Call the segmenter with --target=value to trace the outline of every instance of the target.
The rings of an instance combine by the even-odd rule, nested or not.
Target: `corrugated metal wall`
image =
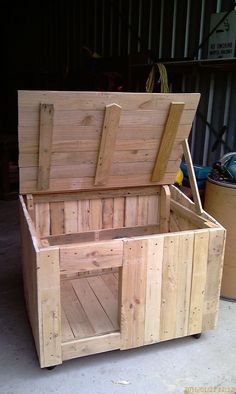
[[[201,60],[207,57],[207,44],[198,50],[199,45],[209,32],[210,18],[211,13],[230,10],[234,5],[234,0],[83,0],[43,0],[32,6],[31,2],[20,5],[13,12],[9,7],[9,17],[7,23],[11,32],[13,25],[16,33],[8,41],[6,48],[10,61],[6,64],[9,71],[17,63],[18,72],[31,73],[50,76],[58,75],[58,80],[66,79],[66,75],[76,75],[80,70],[84,54],[83,47],[87,47],[104,57],[119,56],[123,57],[140,52],[150,51],[153,61],[157,61],[161,59],[178,60],[185,58]],[[221,156],[226,151],[236,150],[236,72],[222,68],[216,69],[189,66],[182,68],[178,65],[178,82],[179,90],[186,91],[199,91],[202,95],[199,110],[218,134],[223,125],[227,126],[227,131],[224,138],[228,146],[226,150],[220,144],[215,151],[211,151],[216,138],[200,117],[195,121],[191,138],[191,148],[195,164],[211,164]],[[41,88],[51,88],[52,85],[37,85]],[[148,69],[144,68],[144,78]],[[61,85],[62,90],[66,85]],[[35,82],[32,87],[36,87]],[[55,87],[60,88],[59,84]]]

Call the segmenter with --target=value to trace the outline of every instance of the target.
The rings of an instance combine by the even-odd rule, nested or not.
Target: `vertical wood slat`
[[[178,234],[165,237],[163,259],[162,287],[161,300],[162,298],[161,316],[160,340],[166,340],[187,335],[188,335],[189,314],[189,310],[191,294],[192,272],[192,266],[194,243],[194,234]]]
[[[102,221],[102,228],[106,229],[107,228],[112,228],[113,226],[113,221],[114,203],[114,199],[112,198],[107,198],[103,200],[103,204]]]
[[[124,222],[125,204],[125,198],[123,197],[118,197],[114,198],[114,206],[113,223],[113,227],[116,228],[122,227],[124,226]]]
[[[179,248],[179,237],[180,236],[176,235],[165,237],[164,242],[163,262],[162,283],[162,289],[161,298],[162,302],[161,309],[160,337],[161,340],[167,340],[175,337],[176,317],[177,319],[176,312],[177,288],[178,252]]]
[[[161,187],[160,202],[160,232],[163,233],[168,233],[169,231],[170,211],[170,193],[169,186],[165,185]]]
[[[102,229],[102,199],[91,199],[89,202],[90,206],[89,217],[89,226],[90,230]]]
[[[145,314],[145,331],[144,344],[148,344],[158,342],[160,338],[160,322],[161,300],[162,273],[163,251],[164,241],[164,237],[156,237],[147,241],[148,246],[147,257],[147,270],[146,291]]]
[[[50,204],[50,231],[51,235],[65,234],[64,213],[64,202],[53,202],[51,203]]]
[[[26,197],[26,203],[28,212],[33,222],[35,222],[35,213],[34,202],[32,194],[27,194]]]
[[[145,310],[146,288],[146,264],[147,245],[146,240],[129,240],[124,242],[124,251],[123,260],[122,279],[121,302],[121,349],[126,349],[141,346],[144,344],[145,323]]]
[[[172,149],[177,133],[181,117],[185,104],[180,102],[173,102],[170,104],[170,108],[167,121],[163,133],[159,149],[157,155],[153,171],[151,180],[154,182],[160,182],[164,177],[167,165]]]
[[[35,209],[35,213],[36,229],[39,233],[42,236],[46,236],[50,235],[50,208],[49,203],[37,203]]]
[[[77,232],[78,228],[77,222],[78,212],[77,201],[66,201],[64,204],[64,214],[65,228],[65,232],[66,234],[70,233],[74,233]]]
[[[95,181],[95,185],[105,185],[108,179],[111,172],[112,166],[112,161],[115,148],[117,130],[118,130],[121,112],[121,107],[116,104],[111,104],[106,106],[105,110],[105,114],[102,132],[97,164],[96,170]]]
[[[136,196],[134,197],[126,197],[125,200],[125,227],[131,226],[130,227],[138,225],[137,224],[137,214],[138,200]]]
[[[194,234],[182,234],[179,238],[178,260],[177,283],[177,287],[178,291],[177,293],[176,308],[177,314],[176,318],[175,337],[180,337],[188,335],[188,331],[189,311],[191,290],[192,276],[192,271],[194,239]]]
[[[61,315],[60,292],[60,280],[59,257],[59,248],[51,248],[42,250],[38,253],[37,266],[37,282],[38,296],[39,318],[39,324],[40,340],[42,344],[42,353],[40,357],[40,363],[41,367],[45,367],[62,363],[61,346]]]
[[[78,232],[87,231],[91,230],[90,229],[89,216],[90,218],[90,201],[88,200],[82,200],[78,201]]]
[[[53,104],[40,104],[40,115],[39,138],[39,154],[38,173],[38,177],[37,184],[38,190],[45,190],[49,188],[50,169],[51,161],[52,138],[53,130],[53,124],[54,108]]]
[[[192,279],[191,296],[189,314],[188,335],[202,332],[202,326],[204,301],[204,297],[206,281],[207,268],[208,254],[209,234],[209,230],[199,230],[195,235],[194,242],[193,265]]]
[[[209,246],[207,268],[207,273],[206,286],[204,298],[204,306],[202,328],[203,331],[206,330],[214,329],[216,324],[220,293],[222,272],[223,268],[223,260],[225,244],[225,229],[213,229],[209,231]]]

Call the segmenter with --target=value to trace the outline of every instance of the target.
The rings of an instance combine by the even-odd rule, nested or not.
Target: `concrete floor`
[[[0,201],[0,208],[0,364],[0,394],[54,393],[85,394],[125,393],[134,394],[146,394],[187,393],[186,387],[195,387],[197,392],[224,392],[236,393],[236,303],[220,301],[219,325],[216,331],[203,334],[201,338],[197,340],[191,337],[184,338],[124,352],[118,351],[67,361],[52,371],[43,370],[39,368],[29,325],[27,319],[24,304],[21,275],[17,210],[17,201],[6,202]],[[228,391],[223,391],[224,386]]]

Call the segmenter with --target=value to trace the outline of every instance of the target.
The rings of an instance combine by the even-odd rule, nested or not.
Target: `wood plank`
[[[110,241],[102,242],[87,243],[68,246],[60,246],[60,268],[62,272],[82,272],[106,268],[118,267],[122,265],[123,247],[122,241],[118,240],[114,240]]]
[[[147,240],[148,247],[147,264],[147,275],[146,292],[145,315],[145,331],[144,344],[148,344],[160,341],[160,324],[161,302],[162,269],[163,253],[164,241],[164,237],[159,236],[152,239]]]
[[[90,201],[88,200],[80,200],[82,201],[78,201],[78,232],[82,232],[90,230]]]
[[[186,138],[183,142],[183,148],[184,156],[187,166],[188,174],[191,187],[192,195],[193,193],[193,198],[195,205],[195,209],[197,214],[201,214],[203,212],[201,200],[198,187],[195,173],[191,157],[191,155],[187,139]]]
[[[78,212],[77,201],[68,201],[64,203],[64,217],[65,233],[74,233],[78,231],[78,227],[77,223],[78,219]]]
[[[54,125],[56,128],[59,126],[69,127],[74,126],[82,127],[87,126],[93,128],[101,129],[104,121],[104,108],[114,105],[123,108],[120,118],[120,127],[126,127],[138,125],[148,126],[160,125],[164,126],[166,121],[166,117],[168,113],[168,109],[159,109],[158,107],[154,110],[127,110],[117,104],[108,103],[102,110],[97,110],[99,109],[85,111],[80,109],[76,111],[72,110],[54,110]],[[24,109],[20,108],[19,117],[18,121],[20,126],[32,126],[39,123],[39,114],[38,110],[25,111]],[[185,110],[183,112],[183,116],[180,123],[182,125],[191,124],[196,110]]]
[[[110,274],[101,275],[102,280],[103,280],[112,293],[114,297],[118,299],[118,280],[112,273]]]
[[[120,348],[120,332],[115,332],[104,335],[97,336],[89,338],[72,341],[62,344],[62,357],[63,361],[68,360],[74,358],[85,356],[93,354],[105,352],[118,349]]]
[[[155,195],[148,196],[148,213],[147,224],[159,224],[159,195],[155,194]]]
[[[146,268],[147,260],[147,240],[130,240],[124,241],[124,252],[122,276],[121,308],[121,350],[144,345],[145,323],[146,288],[146,278],[147,272]]]
[[[65,229],[64,212],[64,202],[50,202],[50,223],[51,231],[50,231],[52,235],[63,234],[65,233]]]
[[[34,91],[20,90],[18,94],[19,107],[28,111],[37,110],[38,106],[40,102],[53,102],[57,111],[62,109],[67,110],[89,110],[94,109],[103,110],[106,105],[112,102],[117,102],[117,104],[129,110],[149,110],[158,108],[168,110],[170,100],[171,101],[183,101],[186,97],[186,109],[195,109],[200,98],[200,93],[171,93],[167,94],[153,93],[139,93],[102,92],[80,92],[72,91],[68,92],[62,91],[58,92],[52,91]]]
[[[189,313],[188,336],[202,331],[203,312],[204,304],[204,297],[206,282],[207,264],[208,258],[209,230],[200,230],[197,232],[195,232],[194,244],[193,265],[192,278],[191,297]]]
[[[50,169],[51,163],[51,150],[52,142],[53,126],[54,112],[54,108],[53,104],[40,104],[40,108],[39,139],[39,154],[38,171],[38,175],[37,184],[38,190],[45,190],[49,188]]]
[[[138,197],[126,197],[125,202],[125,226],[127,227],[136,226],[137,224],[137,215],[138,201]]]
[[[107,198],[103,200],[102,220],[102,228],[106,229],[107,228],[112,228],[113,226],[113,222],[114,204],[114,199],[110,198]]]
[[[149,225],[145,226],[139,226],[123,228],[109,229],[100,230],[78,233],[74,233],[62,235],[57,235],[45,237],[41,240],[47,240],[51,246],[59,245],[63,246],[71,244],[75,244],[96,241],[101,241],[115,239],[120,239],[129,237],[140,236],[145,236],[159,233],[159,225]]]
[[[40,245],[39,244],[36,232],[31,219],[28,212],[22,196],[19,196],[19,208],[20,228],[22,259],[22,269],[24,284],[24,295],[29,319],[33,335],[35,342],[36,350],[39,358],[41,357],[42,351],[42,347],[41,334],[38,317],[39,309],[38,301],[37,296],[37,257],[39,250]]]
[[[172,199],[171,198],[170,203],[171,210],[180,215],[185,219],[192,223],[199,228],[209,227],[206,219],[202,216],[198,215],[191,210],[183,206],[179,203]]]
[[[161,189],[160,200],[160,232],[164,233],[168,233],[169,231],[170,210],[170,191],[168,186],[167,185],[163,185]]]
[[[36,204],[35,209],[35,219],[36,231],[38,231],[41,237],[42,236],[46,236],[50,235],[50,208],[49,203],[39,203],[41,204]]]
[[[31,218],[34,223],[35,220],[35,215],[34,200],[32,194],[27,194],[26,197],[26,201],[27,209]]]
[[[139,196],[138,199],[137,216],[137,224],[140,225],[147,225],[148,223],[148,205],[149,197],[147,196]]]
[[[125,205],[125,198],[123,197],[115,197],[114,200],[114,206],[113,219],[113,223],[112,227],[115,228],[124,227],[124,223]]]
[[[185,104],[180,102],[171,102],[170,108],[166,125],[163,134],[161,142],[156,159],[156,160],[152,175],[152,181],[155,182],[160,181],[163,179],[166,169],[167,165],[172,149],[177,132],[178,128]]]
[[[53,248],[41,249],[37,261],[37,283],[39,312],[38,316],[41,334],[42,350],[42,354],[40,358],[40,367],[46,367],[59,364],[62,362],[61,347],[61,313],[60,290],[59,252],[59,248]]]
[[[81,305],[81,304],[76,294],[72,285],[71,280],[61,281],[61,300],[63,308],[71,329],[75,338],[83,338],[95,335],[95,331],[91,325],[85,312]],[[66,341],[70,339],[67,337]],[[65,331],[63,335],[66,335]],[[81,280],[77,278],[76,280]]]
[[[82,306],[85,311],[90,323],[95,331],[96,335],[110,332],[115,331],[110,321],[101,305],[98,300],[96,296],[89,285],[88,280],[82,278],[78,280],[72,280],[71,282],[76,294],[80,301]]]
[[[42,194],[38,194],[34,196],[34,201],[39,203],[48,202],[57,202],[87,200],[97,199],[112,198],[119,198],[129,196],[150,195],[154,195],[158,196],[160,192],[160,186],[150,186],[146,187],[121,188],[108,190],[99,190],[85,191],[65,193],[53,193],[48,194],[46,193]]]
[[[175,337],[180,337],[188,335],[189,310],[190,304],[190,300],[192,277],[193,248],[194,246],[194,233],[188,233],[190,234],[185,233],[180,236],[179,237],[178,262],[177,281],[177,289],[176,312],[176,326]]]
[[[221,286],[221,282],[223,266],[224,259],[225,237],[225,229],[215,229],[209,231],[209,247],[207,267],[206,282],[205,292],[204,297],[204,306],[202,327],[202,331],[214,329],[216,325],[218,314],[220,292]]]
[[[63,308],[61,308],[61,321],[62,339],[62,343],[65,342],[69,341],[74,339],[75,337],[73,333],[69,323],[66,316]]]
[[[92,277],[89,277],[87,280],[94,293],[98,299],[104,310],[109,319],[113,326],[114,330],[118,330],[119,326],[117,316],[118,298],[114,296],[112,292],[108,286],[107,286],[105,281],[102,278],[102,276],[96,276]],[[108,275],[103,275],[106,276]]]
[[[92,230],[97,230],[102,229],[103,225],[103,216],[102,218],[103,212],[102,199],[93,199],[89,201],[90,206],[89,219],[89,228]]]
[[[51,190],[56,192],[67,191],[71,191],[80,189],[84,190],[89,189],[94,189],[94,177],[73,178],[70,177],[66,178],[50,179]],[[136,187],[141,185],[146,186],[150,184],[150,174],[142,174],[138,175],[116,176],[111,176],[106,186],[101,186],[101,189],[111,188],[130,187]],[[36,181],[33,179],[28,180],[24,180],[23,174],[21,174],[20,177],[21,193],[30,193],[36,191]],[[176,171],[174,172],[165,174],[165,175],[161,182],[154,183],[158,186],[162,184],[169,184],[173,183],[175,179]]]
[[[160,337],[161,340],[166,340],[170,339],[175,338],[176,329],[177,311],[176,306],[178,290],[177,285],[178,256],[179,246],[179,237],[176,233],[176,235],[165,236],[164,243],[163,263],[162,284],[162,291],[161,298],[162,302],[161,309]]]
[[[106,184],[108,178],[111,170],[114,153],[115,148],[117,131],[119,126],[120,119],[121,113],[121,107],[116,104],[111,104],[106,106],[105,111],[104,124],[103,122],[102,134],[98,156],[95,179],[95,185],[102,185]]]

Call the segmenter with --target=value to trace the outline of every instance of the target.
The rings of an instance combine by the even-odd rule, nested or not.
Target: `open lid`
[[[198,93],[169,94],[149,93],[62,92],[38,91],[18,91],[18,100],[20,189],[20,193],[43,193],[63,191],[102,189],[174,183],[176,174],[179,167],[182,154],[182,142],[189,134],[200,96]]]

